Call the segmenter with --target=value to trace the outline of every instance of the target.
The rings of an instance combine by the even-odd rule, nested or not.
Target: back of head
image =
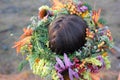
[[[75,15],[63,15],[58,17],[50,24],[49,29],[49,46],[52,51],[58,53],[62,54],[65,53],[71,53],[79,49],[83,46],[84,46],[85,42],[86,42],[85,38],[86,36],[86,32],[87,24],[82,18]]]

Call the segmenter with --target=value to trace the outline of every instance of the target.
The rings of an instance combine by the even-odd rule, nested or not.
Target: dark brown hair
[[[85,21],[80,17],[75,15],[62,15],[58,17],[50,24],[49,29],[49,46],[52,51],[58,53],[62,54],[65,53],[71,53],[79,49],[83,46],[84,46],[84,45],[86,41],[85,39],[86,35],[86,31],[87,25]]]

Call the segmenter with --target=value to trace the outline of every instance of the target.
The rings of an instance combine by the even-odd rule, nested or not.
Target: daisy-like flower
[[[61,80],[65,80],[69,78],[69,80],[74,80],[74,78],[78,79],[79,77],[78,73],[73,70],[72,68],[74,64],[73,64],[67,56],[68,55],[64,54],[64,60],[63,62],[60,58],[56,57],[57,64],[56,62],[55,68],[57,72],[59,77]],[[69,76],[69,77],[66,76],[70,75]]]

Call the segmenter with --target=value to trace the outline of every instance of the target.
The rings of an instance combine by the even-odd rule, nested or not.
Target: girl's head
[[[87,24],[82,18],[75,15],[62,15],[58,17],[50,24],[49,29],[49,46],[52,51],[58,53],[62,54],[65,53],[70,53],[75,51],[79,49],[83,46],[84,46],[85,42],[86,42],[85,38],[86,36],[86,32]]]

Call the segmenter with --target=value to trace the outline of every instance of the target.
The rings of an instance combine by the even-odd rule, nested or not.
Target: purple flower
[[[58,77],[59,75],[60,80],[64,80],[63,76],[59,73],[58,72]]]
[[[81,6],[77,6],[77,10],[78,12],[82,12],[82,11],[81,8],[80,10]]]
[[[69,70],[69,76],[70,80],[74,80],[74,76],[77,80],[78,79],[80,78],[77,72],[73,71],[70,67],[68,70]]]
[[[73,64],[67,56],[68,55],[64,54],[64,61],[66,68],[68,68],[72,66],[73,66]]]
[[[68,58],[66,54],[64,54],[64,63],[60,58],[56,57],[57,64],[56,62],[55,67],[55,69],[59,72],[61,72],[69,68],[70,67],[74,66],[73,65],[69,58]]]
[[[79,1],[77,6],[77,10],[80,12],[82,12],[80,9],[83,3],[80,1]]]
[[[65,68],[65,66],[63,62],[60,58],[56,57],[57,64],[55,65],[57,65],[62,69],[64,70]]]
[[[89,9],[87,8],[89,7],[87,7],[83,5],[82,5],[81,1],[77,6],[77,10],[80,12],[84,12]]]
[[[84,12],[89,9],[85,6],[83,6],[79,9],[83,12]]]
[[[63,80],[64,80],[62,73],[67,70],[68,70],[70,80],[73,80],[73,76],[74,77],[78,79],[79,77],[78,73],[72,70],[72,66],[74,65],[67,56],[68,55],[64,54],[64,58],[63,62],[60,58],[56,57],[57,64],[56,62],[55,67],[55,68],[57,72],[60,79]]]

